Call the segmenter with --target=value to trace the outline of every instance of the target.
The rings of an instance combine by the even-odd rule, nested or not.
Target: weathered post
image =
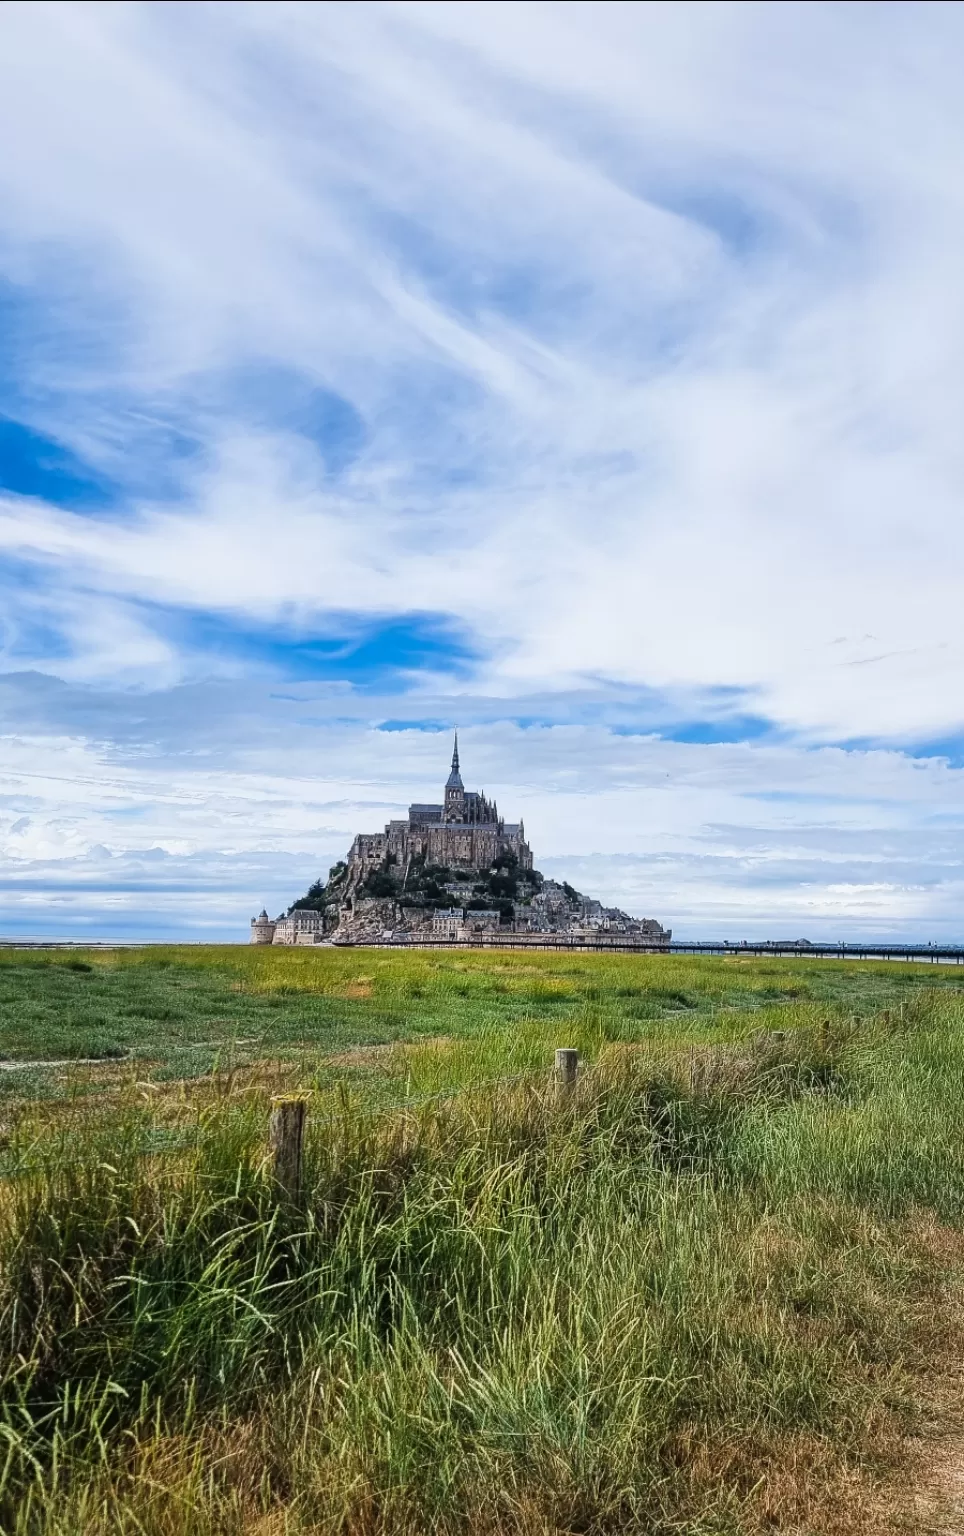
[[[273,1174],[280,1191],[289,1199],[297,1200],[301,1189],[304,1130],[307,1106],[305,1098],[289,1096],[272,1097],[272,1107],[269,1125],[269,1147]]]
[[[568,1093],[574,1088],[577,1080],[579,1061],[579,1053],[577,1049],[571,1048],[557,1048],[555,1052],[555,1076],[557,1084],[562,1091]]]

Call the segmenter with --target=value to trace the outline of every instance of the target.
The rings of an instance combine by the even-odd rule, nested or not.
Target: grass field
[[[192,948],[76,954],[0,953],[0,1528],[13,1533],[359,1533],[711,1533],[896,1531],[908,1519],[903,1490],[959,1352],[964,1166],[964,995],[959,974],[936,967],[711,958]],[[280,1201],[263,1156],[269,1096],[296,1089],[310,1095],[305,1185],[299,1202]],[[561,1099],[548,1073],[555,1045],[578,1046],[586,1066],[575,1094]]]

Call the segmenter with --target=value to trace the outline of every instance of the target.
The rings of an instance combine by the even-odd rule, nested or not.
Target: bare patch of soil
[[[964,1234],[924,1219],[919,1226],[929,1250],[954,1278],[946,1285],[943,1312],[943,1358],[936,1361],[923,1390],[927,1427],[908,1471],[895,1485],[889,1520],[881,1520],[882,1528],[922,1536],[964,1536],[964,1260]]]
[[[375,979],[373,976],[366,976],[362,975],[354,978],[336,990],[335,995],[350,1001],[360,1001],[369,1000],[372,995],[372,985]]]
[[[398,1047],[395,1042],[389,1042],[364,1046],[351,1047],[343,1051],[326,1055],[324,1059],[324,1064],[337,1067],[352,1068],[386,1064],[386,1057],[390,1058],[392,1053],[397,1051]]]
[[[964,1433],[941,1441],[921,1469],[920,1478],[912,1493],[906,1513],[906,1528],[930,1536],[964,1536]]]

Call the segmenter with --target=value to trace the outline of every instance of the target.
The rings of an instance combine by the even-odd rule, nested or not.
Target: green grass
[[[96,1043],[131,1054],[97,1066],[8,1074],[3,1156],[23,1172],[0,1183],[0,1529],[22,1536],[87,1533],[421,1536],[425,1533],[649,1533],[653,1536],[887,1529],[879,1488],[923,1414],[929,1376],[953,1344],[964,1192],[964,995],[953,972],[934,968],[664,957],[230,950],[209,948],[71,956],[0,955],[3,1054],[22,1059],[97,1056]],[[311,1091],[303,1199],[280,1201],[264,1159],[268,1093],[280,1084]],[[575,1095],[560,1099],[547,1070],[559,1044],[579,1046],[587,1067]]]
[[[145,950],[76,953],[0,951],[0,1062],[91,1059],[131,1061],[174,1078],[203,1075],[230,1050],[235,1065],[284,1056],[302,1061],[352,1047],[444,1034],[466,1039],[514,1030],[536,1019],[563,1028],[593,1019],[606,1038],[644,1038],[650,1029],[691,1039],[722,1038],[744,1027],[740,1020],[751,1009],[771,1012],[802,1002],[856,1013],[898,1002],[923,988],[953,989],[960,981],[951,969],[936,967],[652,956],[497,954],[175,946]],[[19,1074],[0,1072],[0,1092],[19,1094]],[[41,1080],[55,1085],[63,1075],[40,1070]]]

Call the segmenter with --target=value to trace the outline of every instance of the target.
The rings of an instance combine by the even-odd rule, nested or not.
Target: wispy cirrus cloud
[[[745,760],[756,795],[809,779],[840,777],[849,806],[871,800],[880,746],[923,850],[939,797],[956,795],[956,769],[937,763],[935,802],[917,796],[925,753],[956,751],[964,628],[958,595],[964,482],[956,407],[964,379],[964,309],[958,280],[964,119],[955,67],[964,35],[960,11],[936,6],[463,4],[266,5],[11,4],[0,24],[0,315],[0,605],[4,666],[68,679],[39,740],[110,754],[127,740],[125,718],[171,710],[227,773],[238,725],[291,754],[263,682],[330,680],[311,700],[317,758],[373,752],[390,802],[411,782],[369,727],[387,721],[482,721],[505,749],[508,780],[549,742],[548,778],[529,803],[549,858],[616,858],[670,802],[619,798],[614,821],[590,783],[560,821],[551,762],[570,763],[566,726],[586,730],[601,784],[612,766],[678,752],[669,771],[713,785],[706,803],[677,788],[695,842],[651,895],[685,910],[699,858],[719,859],[716,827],[744,824],[782,848],[772,809],[746,791],[734,820],[727,779]],[[758,861],[742,853],[721,878],[737,920],[768,920]],[[906,923],[937,909],[895,853],[893,888],[866,920]],[[128,831],[102,829],[94,803],[75,815],[64,858],[100,844],[140,856]],[[219,779],[194,821],[180,809],[178,858],[217,848]],[[829,896],[834,850],[812,851],[814,913],[860,914],[860,896]],[[216,681],[233,692],[231,708],[208,715]],[[284,825],[305,838],[293,790]],[[161,847],[173,849],[171,824],[148,822]]]

